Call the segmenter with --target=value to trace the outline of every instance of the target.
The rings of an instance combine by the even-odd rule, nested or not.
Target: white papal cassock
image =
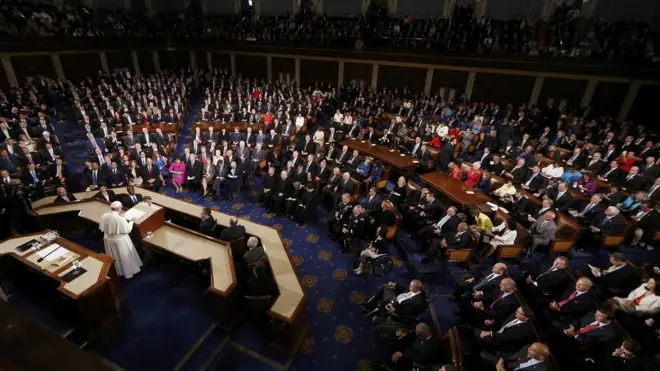
[[[110,211],[101,217],[99,225],[100,230],[104,233],[104,242],[106,254],[115,259],[115,266],[118,274],[126,278],[130,278],[135,274],[139,272],[142,262],[129,235],[133,227],[133,222],[129,222],[116,211]]]

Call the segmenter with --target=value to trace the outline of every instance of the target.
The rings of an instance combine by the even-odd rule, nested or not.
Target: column
[[[434,72],[434,68],[428,68],[427,70],[426,77],[425,81],[424,94],[429,95],[431,91]]]
[[[140,71],[139,60],[138,56],[137,51],[132,51],[131,53],[133,64],[134,70],[136,75],[140,75]]]
[[[594,78],[590,79],[583,95],[580,105],[580,107],[585,108],[589,106],[591,102],[594,92],[598,82],[598,80]]]
[[[362,15],[365,16],[371,3],[371,0],[362,0]]]
[[[209,71],[212,71],[213,69],[212,54],[211,52],[207,52],[206,54],[207,62],[207,66]]]
[[[295,58],[295,79],[297,86],[300,86],[300,58]]]
[[[61,63],[60,59],[58,54],[51,54],[51,58],[55,69],[56,75],[57,75],[59,79],[65,80],[65,76]]]
[[[628,91],[624,100],[621,106],[617,116],[617,121],[621,122],[625,121],[634,102],[641,86],[640,80],[633,80],[629,87]]]
[[[467,80],[464,94],[465,94],[468,99],[470,98],[473,91],[475,79],[476,77],[476,72],[470,72]]]
[[[445,0],[443,11],[443,17],[444,19],[448,19],[452,17],[456,6],[456,0]]]
[[[190,56],[190,64],[193,69],[194,70],[195,70],[199,67],[197,67],[196,55],[195,51],[192,50],[189,52]]]
[[[108,75],[110,75],[110,71],[107,60],[106,53],[104,52],[100,52],[99,55],[102,68],[103,71]]]
[[[130,11],[132,7],[131,0],[124,0],[124,6],[125,10]]]
[[[159,54],[157,50],[153,50],[152,53],[152,57],[154,65],[155,71],[157,72],[161,72],[161,68],[160,63]]]
[[[532,92],[529,99],[528,106],[537,105],[538,100],[541,92],[544,81],[544,77],[540,76],[538,76],[535,81]]]
[[[338,79],[337,88],[343,86],[344,80],[344,71],[345,65],[344,61],[339,61],[338,64]]]
[[[270,82],[272,79],[272,57],[271,55],[267,55],[267,78]]]
[[[473,16],[476,18],[481,18],[485,16],[487,7],[488,0],[481,0],[474,3],[474,11]]]
[[[230,53],[230,70],[232,77],[236,77],[236,68],[235,57],[235,53]]]
[[[373,64],[372,70],[371,87],[372,90],[376,90],[377,88],[378,73],[379,65],[377,64]]]
[[[19,84],[12,65],[10,57],[6,56],[2,56],[1,61],[2,65],[7,77],[9,84],[13,87],[17,87]]]

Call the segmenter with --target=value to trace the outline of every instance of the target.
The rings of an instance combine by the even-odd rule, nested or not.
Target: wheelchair
[[[364,266],[362,267],[362,271],[373,275],[379,277],[383,276],[391,271],[393,267],[393,261],[391,257],[385,254],[382,254],[374,259],[366,259]],[[356,269],[359,267],[361,261],[359,256],[355,259],[353,268]]]

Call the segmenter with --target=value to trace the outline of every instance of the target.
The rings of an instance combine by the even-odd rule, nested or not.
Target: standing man
[[[122,202],[116,201],[111,204],[111,210],[102,216],[99,223],[99,228],[104,234],[104,244],[106,253],[115,259],[115,266],[119,275],[129,279],[140,271],[142,264],[141,260],[129,235],[133,227],[133,222],[126,219],[118,214],[122,208]]]

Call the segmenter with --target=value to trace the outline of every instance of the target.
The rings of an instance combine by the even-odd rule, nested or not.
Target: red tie
[[[577,335],[583,334],[589,331],[599,327],[599,323],[597,322],[596,322],[582,328],[575,332],[576,336]]]
[[[503,299],[504,294],[503,292],[490,304],[489,308],[492,309],[493,309],[496,303]]]
[[[639,305],[640,303],[646,295],[648,292],[649,291],[645,291],[642,295],[638,296],[634,301],[635,305]]]
[[[564,305],[568,302],[576,297],[577,297],[578,292],[576,291],[575,291],[566,299],[558,303],[558,307],[562,307]]]

